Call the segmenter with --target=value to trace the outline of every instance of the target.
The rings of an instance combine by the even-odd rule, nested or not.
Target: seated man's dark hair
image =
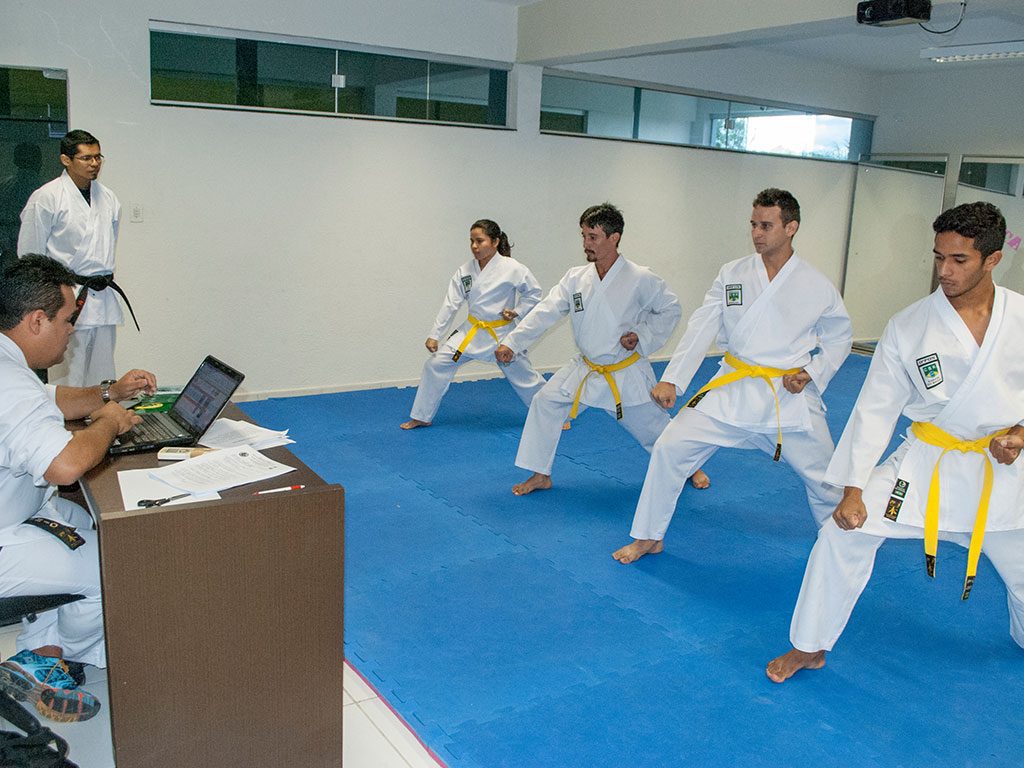
[[[8,267],[0,278],[0,332],[14,329],[28,313],[42,309],[50,320],[54,319],[64,304],[61,286],[76,286],[75,274],[62,263],[47,256],[36,254],[27,254]]]
[[[624,230],[624,219],[622,213],[613,205],[607,202],[589,207],[580,216],[580,227],[600,227],[607,237],[616,232],[621,236]]]
[[[779,207],[781,212],[781,218],[784,225],[792,221],[800,222],[800,206],[795,197],[788,191],[776,188],[767,188],[759,193],[753,200],[753,207]]]
[[[954,232],[966,238],[973,238],[975,247],[985,259],[994,252],[1001,249],[1006,239],[1006,221],[999,208],[988,202],[974,202],[960,205],[947,210],[938,216],[933,223],[934,233]]]

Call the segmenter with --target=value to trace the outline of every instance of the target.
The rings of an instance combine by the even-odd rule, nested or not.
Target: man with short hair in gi
[[[123,314],[114,291],[125,295],[113,280],[121,207],[115,194],[97,180],[103,161],[99,140],[84,130],[72,130],[62,139],[60,159],[65,169],[61,175],[33,192],[22,210],[17,254],[42,253],[59,260],[76,273],[79,286],[78,301],[82,302],[74,336],[68,349],[66,375],[54,379],[54,383],[81,386],[113,380],[115,376],[114,355],[116,328],[123,320]]]
[[[813,517],[819,527],[835,507],[840,494],[821,482],[834,446],[825,418],[821,396],[852,346],[852,326],[839,292],[825,276],[794,252],[792,242],[800,223],[800,207],[792,193],[769,187],[755,197],[750,222],[755,253],[724,265],[704,298],[703,305],[694,312],[670,362],[650,396],[667,409],[688,386],[709,348],[717,339],[727,350],[717,374],[680,410],[655,445],[631,529],[634,541],[612,553],[621,563],[630,563],[647,554],[659,553],[686,477],[721,447],[757,448],[790,465],[803,480]]]
[[[810,555],[791,625],[791,650],[767,664],[767,677],[780,684],[801,669],[819,669],[841,634],[871,574],[877,550],[887,538],[923,538],[927,573],[933,577],[938,540],[951,541],[969,550],[962,599],[969,598],[981,552],[985,552],[1006,585],[1012,639],[1024,648],[1024,466],[1017,460],[1024,443],[1024,357],[1020,353],[1024,331],[1024,296],[993,284],[992,271],[1001,259],[1007,224],[999,209],[986,202],[964,204],[942,213],[934,222],[934,260],[940,288],[895,315],[888,323],[874,353],[864,385],[829,466],[825,481],[846,489],[831,519],[822,527]],[[913,421],[904,443],[883,463],[877,466],[901,413]]]
[[[614,417],[648,452],[670,419],[662,407],[651,401],[647,393],[655,378],[648,357],[663,345],[678,323],[681,313],[677,298],[651,270],[623,258],[617,250],[624,228],[624,218],[616,206],[606,203],[588,208],[579,219],[587,265],[571,268],[548,294],[503,341],[494,353],[499,363],[510,363],[517,352],[531,347],[545,331],[569,313],[575,341],[580,353],[554,375],[532,399],[515,462],[516,466],[534,472],[527,480],[512,487],[515,496],[551,488],[551,470],[564,423],[588,407],[598,407]],[[701,471],[694,478],[695,485],[706,487],[708,480]]]
[[[18,654],[0,665],[0,685],[18,691],[18,698],[32,698],[41,714],[64,723],[89,718],[100,708],[94,696],[80,689],[65,661],[106,666],[97,543],[90,516],[81,507],[57,495],[57,485],[73,483],[103,459],[113,439],[141,420],[116,403],[144,391],[154,392],[157,380],[149,371],[131,370],[113,384],[80,388],[43,384],[32,370],[60,362],[74,330],[76,315],[75,274],[59,261],[30,253],[9,267],[0,278],[0,464],[0,597],[71,593],[84,598],[39,614],[17,637]],[[73,433],[65,428],[65,420],[89,418],[89,425]]]

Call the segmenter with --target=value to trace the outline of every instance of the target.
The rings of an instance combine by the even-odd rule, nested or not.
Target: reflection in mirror
[[[1021,243],[1024,236],[1024,158],[988,157],[964,156],[956,192],[956,204],[983,201],[989,202],[1000,208],[1007,221],[1007,238],[1002,250],[1003,258],[992,274],[996,283],[1024,294],[1024,248]]]
[[[898,311],[930,292],[933,267],[931,222],[941,212],[947,155],[880,155],[863,157],[858,166],[852,208],[847,262],[841,289],[852,321],[855,346],[876,342],[889,318]]]

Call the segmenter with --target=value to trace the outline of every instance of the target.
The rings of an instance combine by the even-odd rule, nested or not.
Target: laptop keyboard
[[[164,414],[146,414],[141,423],[135,426],[127,433],[120,438],[121,442],[140,443],[147,443],[163,441],[183,436],[184,432],[172,419]]]

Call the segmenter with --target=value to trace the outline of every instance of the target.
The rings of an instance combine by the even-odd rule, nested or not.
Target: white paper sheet
[[[287,435],[287,430],[277,431],[258,426],[249,422],[224,418],[220,418],[215,421],[201,438],[199,444],[207,447],[220,449],[248,445],[260,450],[272,447],[294,443]]]
[[[198,493],[223,490],[244,484],[261,481],[287,473],[295,469],[265,457],[249,445],[214,451],[167,466],[149,471],[149,476],[180,492]]]
[[[176,495],[181,492],[156,479],[150,478],[148,469],[119,470],[118,479],[125,510],[141,509],[137,501],[145,499],[158,499]],[[194,494],[185,498],[169,502],[162,506],[167,506],[219,499],[219,493],[212,493]]]

